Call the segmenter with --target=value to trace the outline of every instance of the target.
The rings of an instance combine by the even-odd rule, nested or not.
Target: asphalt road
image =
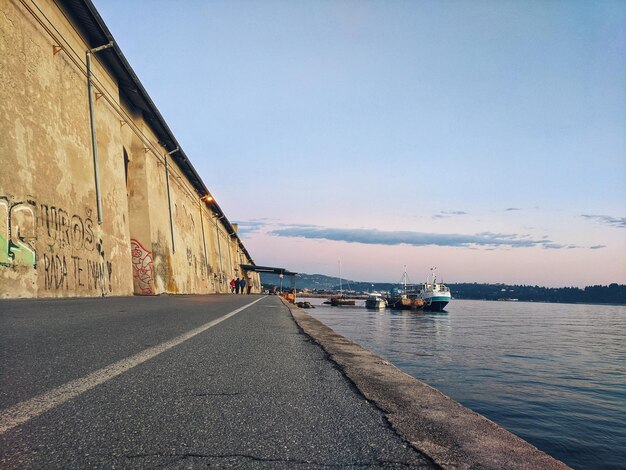
[[[433,468],[430,461],[407,444],[390,428],[381,411],[366,401],[316,344],[298,329],[287,308],[275,297],[212,295],[85,299],[0,301],[0,425],[12,412],[21,413],[22,405],[50,400],[51,391],[70,383],[73,395],[53,394],[59,403],[0,432],[0,468],[159,468],[251,467],[292,468],[346,467]],[[109,365],[139,355],[255,301],[255,304],[177,344],[85,390],[73,385],[98,370],[110,371]]]

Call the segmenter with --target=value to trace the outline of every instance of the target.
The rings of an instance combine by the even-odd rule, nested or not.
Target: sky
[[[93,0],[113,36],[184,150],[231,222],[239,224],[239,235],[257,265],[281,266],[296,272],[338,275],[339,260],[343,278],[360,281],[400,282],[405,266],[411,281],[420,283],[434,266],[445,282],[495,282],[551,286],[579,286],[626,282],[626,1],[295,1],[241,1]]]

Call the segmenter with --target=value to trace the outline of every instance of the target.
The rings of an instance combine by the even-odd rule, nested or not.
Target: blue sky
[[[257,264],[281,265],[302,272],[336,275],[338,258],[345,276],[357,280],[399,281],[405,264],[410,275],[418,281],[435,265],[449,282],[476,281],[569,286],[626,281],[626,3],[621,1],[466,1],[331,1],[96,1],[97,7],[129,61],[203,179],[232,222],[241,222],[241,236]]]

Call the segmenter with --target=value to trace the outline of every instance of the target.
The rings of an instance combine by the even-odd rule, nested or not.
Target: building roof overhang
[[[242,270],[247,271],[251,271],[261,273],[281,274],[285,275],[294,276],[298,274],[298,273],[290,271],[284,268],[278,267],[274,267],[251,265],[241,265]]]

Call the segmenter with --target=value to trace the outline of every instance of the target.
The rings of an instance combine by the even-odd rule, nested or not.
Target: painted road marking
[[[216,325],[257,303],[266,297],[262,297],[219,318],[187,332],[175,338],[154,346],[134,355],[104,367],[82,378],[76,379],[42,394],[25,401],[16,404],[0,412],[0,435],[32,419],[127,371],[182,343]]]

